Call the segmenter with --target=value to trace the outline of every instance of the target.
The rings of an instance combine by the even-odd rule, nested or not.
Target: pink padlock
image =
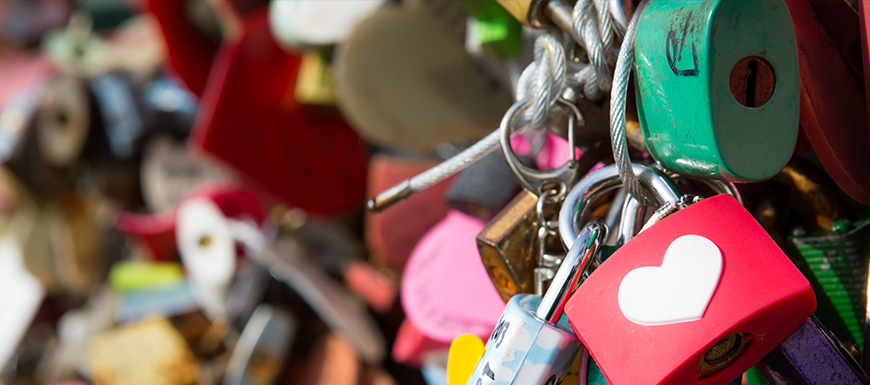
[[[731,195],[718,195],[693,204],[663,219],[628,242],[602,263],[578,289],[566,305],[566,313],[573,328],[612,385],[644,384],[724,384],[743,373],[773,349],[811,315],[816,306],[814,294],[808,281],[751,215]],[[571,190],[561,215],[571,216],[583,191]],[[586,177],[594,179],[607,173],[616,175],[615,166],[609,166]],[[670,183],[659,170],[655,176],[643,175],[639,179]]]

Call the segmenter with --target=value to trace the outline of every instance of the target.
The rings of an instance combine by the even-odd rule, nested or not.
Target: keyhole
[[[703,356],[699,365],[700,379],[708,377],[726,368],[736,361],[747,349],[751,342],[751,336],[746,333],[733,333],[720,341],[709,349]]]
[[[742,105],[752,108],[760,107],[768,102],[772,97],[774,93],[776,84],[776,77],[773,69],[769,62],[762,58],[757,56],[750,56],[740,60],[732,69],[730,77],[730,89],[733,97]]]
[[[69,115],[64,111],[62,110],[58,111],[57,111],[54,117],[57,124],[55,127],[59,129],[66,128],[70,121],[70,119]]]

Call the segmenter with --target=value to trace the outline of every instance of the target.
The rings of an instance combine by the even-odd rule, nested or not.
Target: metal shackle
[[[574,242],[576,246],[569,250],[554,278],[549,288],[544,295],[536,313],[538,317],[555,324],[562,316],[564,307],[570,296],[586,276],[589,269],[604,243],[608,230],[606,224],[598,219],[591,219],[583,228]]]
[[[566,248],[570,249],[578,235],[578,220],[582,219],[591,204],[606,193],[622,185],[617,167],[614,163],[590,173],[579,181],[570,191],[566,197],[559,214],[559,229],[562,240]],[[683,193],[664,172],[656,168],[638,163],[632,163],[632,170],[637,174],[641,184],[660,206],[668,202],[676,204]]]

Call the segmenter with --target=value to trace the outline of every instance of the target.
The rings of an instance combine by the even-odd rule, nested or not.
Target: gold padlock
[[[539,224],[536,208],[539,197],[525,189],[493,218],[477,236],[478,249],[487,271],[501,297],[506,302],[515,294],[535,292],[535,269],[537,265],[538,250],[537,243]],[[544,245],[545,249],[552,250],[558,246],[558,237],[547,237],[557,245]],[[557,215],[559,207],[551,207],[547,215]]]
[[[166,318],[159,317],[145,320],[110,330],[95,338],[87,352],[87,363],[94,385],[173,385],[194,384],[199,369],[192,352],[181,334]]]
[[[303,55],[301,60],[299,72],[296,79],[295,96],[300,103],[314,105],[327,106],[332,107],[336,106],[336,92],[333,80],[333,72],[328,58],[320,52],[314,51],[307,51]]]

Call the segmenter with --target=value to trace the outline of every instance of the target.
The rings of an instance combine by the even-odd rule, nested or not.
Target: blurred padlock
[[[705,0],[691,3],[663,1],[653,1],[643,10],[637,25],[635,52],[637,102],[640,121],[650,154],[668,169],[683,174],[741,182],[761,181],[774,177],[792,156],[797,138],[799,90],[796,48],[788,11],[783,1],[765,1],[748,4],[726,0]]]
[[[210,159],[197,153],[191,152],[185,144],[166,135],[160,135],[149,140],[145,147],[140,169],[142,197],[147,208],[153,213],[162,213],[170,210],[187,194],[200,185],[211,182],[223,182],[231,180],[231,175]]]
[[[453,179],[448,179],[416,194],[388,210],[376,214],[367,210],[365,214],[364,235],[367,246],[373,260],[397,273],[401,272],[416,244],[430,228],[443,219],[449,209],[445,201],[445,194]],[[379,153],[375,153],[369,164],[367,188],[369,197],[379,192],[427,169],[436,163],[432,161],[411,157],[404,157]]]
[[[9,231],[0,238],[0,294],[0,306],[7,310],[0,314],[0,332],[4,337],[0,346],[0,366],[5,367],[14,354],[16,348],[25,334],[37,312],[46,294],[44,286],[27,268],[25,264],[25,256],[19,240]]]
[[[331,57],[316,51],[306,51],[302,56],[294,94],[295,98],[302,104],[306,104],[324,106],[336,106],[336,89],[333,79],[333,71],[330,61]]]
[[[220,159],[288,205],[321,215],[335,215],[361,208],[364,197],[368,154],[367,146],[342,119],[327,112],[304,108],[292,97],[301,58],[282,51],[269,33],[266,14],[264,9],[245,17],[241,36],[222,47],[209,78],[209,86],[201,102],[200,112],[191,139],[192,146]],[[319,187],[315,189],[300,189],[297,185],[303,181]],[[250,127],[254,130],[241,130],[237,127]]]
[[[868,126],[867,98],[860,85],[851,74],[849,62],[841,54],[819,20],[813,3],[805,1],[786,1],[793,23],[797,41],[801,48],[798,52],[801,91],[800,104],[800,124],[819,160],[840,188],[853,199],[864,204],[870,204],[870,175],[864,167],[870,160],[865,143],[870,142],[870,130]],[[838,100],[838,103],[827,103],[826,100]],[[849,23],[843,19],[838,23]]]
[[[852,356],[833,338],[827,332],[813,316],[798,327],[799,328],[760,361],[758,367],[770,385],[784,385],[788,384],[815,385],[829,384],[860,385],[870,383],[870,380]]]
[[[144,133],[144,108],[141,100],[129,78],[123,72],[113,72],[96,77],[90,81],[90,90],[92,91],[97,104],[97,108],[110,149],[116,159],[128,159],[140,151],[141,139]]]
[[[93,110],[92,97],[84,80],[75,76],[59,75],[52,78],[49,82],[39,108],[36,123],[36,137],[40,154],[47,163],[54,167],[63,168],[69,167],[78,160],[84,152],[89,140],[93,141],[97,135],[96,130],[92,130],[92,120]]]
[[[358,24],[337,55],[335,65],[339,107],[360,135],[373,144],[390,148],[407,148],[419,151],[431,150],[439,143],[448,142],[456,144],[478,139],[494,128],[510,102],[510,92],[476,65],[465,50],[461,39],[465,26],[465,18],[459,6],[452,1],[436,0],[386,5]]]
[[[467,384],[524,384],[547,385],[559,383],[581,347],[578,339],[563,317],[565,303],[581,283],[582,277],[599,251],[607,232],[606,224],[598,220],[592,220],[582,229],[573,246],[568,252],[551,285],[543,297],[526,294],[516,295],[510,299],[495,329],[487,342],[483,356],[477,364]]]
[[[87,350],[87,367],[94,385],[119,385],[148,383],[152,384],[179,385],[193,383],[198,370],[193,354],[180,332],[165,318],[158,317],[123,326],[103,333],[92,341]]]
[[[401,289],[401,301],[407,317],[422,334],[438,342],[449,344],[456,336],[467,333],[485,337],[494,327],[503,303],[487,278],[484,268],[477,258],[474,237],[484,226],[482,221],[456,211],[452,211],[422,238],[415,248],[404,270]]]
[[[168,63],[183,81],[189,90],[198,96],[202,98],[212,64],[218,50],[218,42],[213,41],[210,35],[198,27],[190,18],[187,10],[194,1],[189,0],[149,0],[144,3],[147,10],[155,17],[159,24],[166,44]]]
[[[723,194],[693,204],[662,219],[636,236],[600,265],[571,298],[566,306],[566,313],[574,329],[611,383],[688,384],[725,384],[747,370],[799,326],[815,309],[815,298],[809,283],[751,215],[731,195]],[[560,219],[572,223],[578,210],[582,213],[590,184],[616,172],[608,167],[590,174],[574,188],[567,198]],[[673,183],[660,170],[639,167],[640,180],[647,186]],[[644,370],[638,371],[625,366],[626,362],[644,362]],[[625,336],[625,340],[615,340],[613,336]]]
[[[284,49],[291,51],[306,47],[318,47],[329,46],[343,43],[353,32],[358,24],[375,12],[387,2],[383,0],[366,0],[350,2],[345,2],[334,0],[307,2],[272,0],[269,5],[269,23],[270,29],[276,40]]]

